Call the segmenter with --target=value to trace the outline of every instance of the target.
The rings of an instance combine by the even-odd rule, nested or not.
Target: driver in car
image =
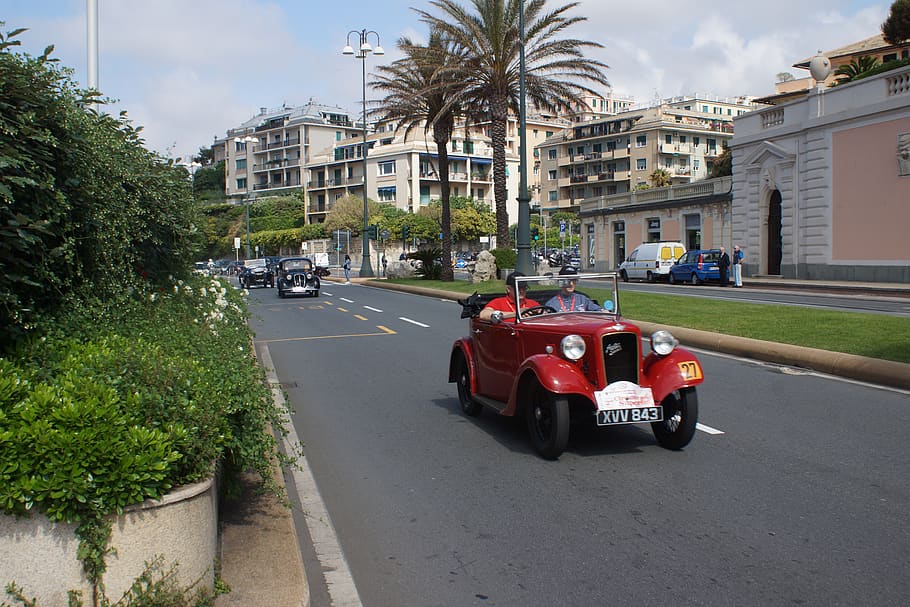
[[[575,292],[577,278],[568,278],[577,276],[577,269],[571,266],[564,266],[560,271],[558,275],[562,277],[559,281],[561,287],[560,292],[549,300],[546,305],[547,306],[558,312],[581,311],[599,311],[602,309],[598,305],[583,294]]]
[[[515,305],[515,300],[516,278],[524,276],[522,272],[512,272],[507,278],[505,282],[506,286],[506,295],[492,300],[483,308],[479,314],[479,318],[483,320],[491,320],[495,312],[500,312],[503,320],[513,319],[517,316]],[[539,303],[533,300],[526,298],[527,290],[527,284],[522,284],[518,289],[519,301],[519,305],[522,312],[531,308],[540,307]]]

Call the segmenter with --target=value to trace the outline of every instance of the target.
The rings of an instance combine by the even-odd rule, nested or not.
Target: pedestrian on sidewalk
[[[343,268],[345,276],[345,284],[350,284],[350,279],[351,261],[350,256],[346,254],[344,261]]]
[[[739,246],[735,244],[732,259],[732,261],[734,288],[742,288],[742,267],[744,255]]]
[[[718,262],[719,272],[720,286],[724,287],[728,286],[729,280],[729,271],[731,263],[730,256],[726,253],[725,249],[722,245],[719,249],[720,255]]]

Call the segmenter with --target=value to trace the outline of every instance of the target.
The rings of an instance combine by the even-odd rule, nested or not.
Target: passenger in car
[[[577,277],[578,273],[577,269],[572,266],[564,266],[560,271],[558,275],[561,277],[567,277],[559,280],[560,286],[560,292],[549,300],[546,305],[558,312],[577,311],[601,311],[600,307],[583,294],[575,292],[577,282],[577,278],[567,278],[570,277]]]
[[[492,300],[484,307],[479,314],[479,318],[483,320],[491,320],[495,312],[501,312],[503,320],[515,319],[517,315],[515,305],[515,292],[517,281],[515,279],[525,275],[520,272],[513,272],[506,278],[506,295]],[[527,284],[522,284],[518,289],[519,301],[519,305],[522,312],[528,309],[541,306],[538,302],[526,298],[527,290]]]

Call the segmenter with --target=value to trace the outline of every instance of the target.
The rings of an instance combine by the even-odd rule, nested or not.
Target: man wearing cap
[[[491,320],[495,312],[500,312],[503,320],[513,319],[517,316],[516,312],[515,301],[516,278],[524,276],[522,272],[513,272],[506,278],[506,295],[492,300],[484,307],[479,314],[479,318],[483,320]],[[521,284],[518,289],[519,299],[519,304],[521,311],[540,306],[538,302],[526,298],[527,288],[527,284]]]
[[[563,278],[559,281],[561,288],[560,293],[551,298],[546,305],[552,308],[558,312],[581,311],[601,311],[600,307],[583,294],[575,292],[578,271],[573,266],[565,266],[559,271],[559,276]]]

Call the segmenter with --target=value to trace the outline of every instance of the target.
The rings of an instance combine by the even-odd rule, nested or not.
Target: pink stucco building
[[[910,248],[907,244],[910,233],[910,66],[836,87],[813,90],[806,98],[736,117],[733,142],[732,244],[742,245],[746,254],[746,275],[777,275],[807,279],[910,282]]]

